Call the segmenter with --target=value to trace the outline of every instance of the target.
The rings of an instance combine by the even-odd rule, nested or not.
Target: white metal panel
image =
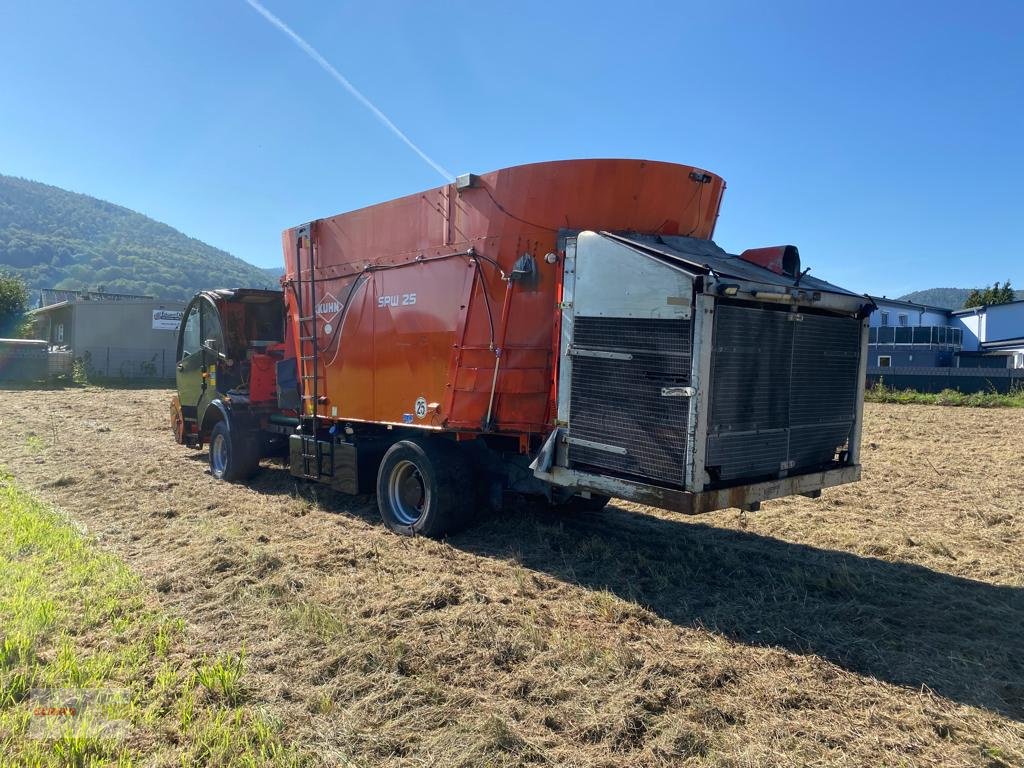
[[[569,424],[572,366],[572,358],[570,354],[573,335],[573,304],[575,296],[576,256],[577,242],[575,237],[567,240],[563,265],[563,284],[560,331],[560,344],[558,366],[557,423],[563,426]]]
[[[694,319],[691,384],[696,390],[696,395],[690,402],[688,454],[684,486],[689,490],[700,491],[704,488],[708,414],[710,402],[711,360],[712,355],[715,299],[706,293],[697,295]]]
[[[858,373],[858,391],[857,395],[855,420],[852,428],[848,446],[848,462],[859,466],[863,425],[864,402],[868,361],[869,318],[862,319]]]
[[[572,309],[576,316],[666,319],[689,319],[691,314],[692,278],[680,270],[634,249],[593,232],[586,231],[579,234],[576,239],[575,292]]]

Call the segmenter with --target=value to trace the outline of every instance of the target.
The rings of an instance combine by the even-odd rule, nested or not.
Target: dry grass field
[[[692,519],[620,502],[599,514],[565,518],[527,507],[489,520],[445,542],[401,538],[384,531],[371,497],[348,497],[293,481],[282,468],[269,466],[246,486],[215,482],[206,471],[206,455],[174,445],[166,421],[168,391],[89,389],[0,392],[0,461],[21,486],[58,506],[140,574],[163,612],[183,619],[192,657],[246,651],[242,698],[280,720],[285,738],[319,764],[365,766],[773,766],[778,765],[1023,766],[1024,745],[1024,411],[868,404],[862,483],[825,492],[821,499],[777,500],[753,515],[730,510]]]

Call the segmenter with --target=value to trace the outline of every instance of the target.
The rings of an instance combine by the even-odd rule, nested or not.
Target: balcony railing
[[[962,329],[945,326],[881,326],[869,328],[869,344],[903,344],[953,346],[958,347],[962,345]]]

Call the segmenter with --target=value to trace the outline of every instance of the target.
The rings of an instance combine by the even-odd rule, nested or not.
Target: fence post
[[[108,379],[110,376],[110,348],[109,345],[106,349],[106,371],[105,375]]]

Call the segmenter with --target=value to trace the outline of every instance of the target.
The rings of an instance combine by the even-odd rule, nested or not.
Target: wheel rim
[[[418,467],[412,461],[402,460],[393,467],[389,476],[388,487],[389,504],[396,521],[401,525],[411,526],[419,520],[429,500],[429,492]]]
[[[210,448],[211,461],[214,474],[219,476],[223,474],[226,469],[228,458],[228,452],[227,441],[223,434],[217,434],[214,438]]]

